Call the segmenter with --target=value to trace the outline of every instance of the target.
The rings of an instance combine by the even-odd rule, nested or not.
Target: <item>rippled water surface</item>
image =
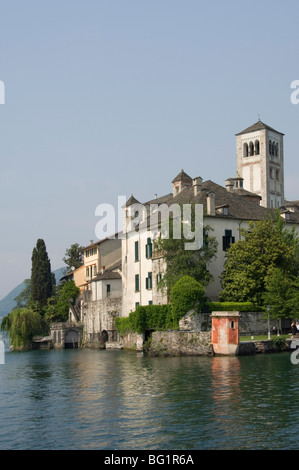
[[[298,449],[299,413],[299,366],[291,363],[289,353],[285,353],[240,357],[212,357],[149,358],[139,353],[120,351],[66,350],[56,351],[8,352],[5,357],[5,365],[0,365],[0,449],[91,449],[136,450],[249,449]]]

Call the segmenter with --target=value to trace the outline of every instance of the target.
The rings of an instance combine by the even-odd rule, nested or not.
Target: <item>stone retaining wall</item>
[[[272,341],[251,341],[249,342],[241,342],[239,343],[237,355],[239,356],[244,355],[252,355],[262,353],[272,353],[282,351],[277,347],[276,347]],[[289,351],[290,349],[291,341],[293,341],[288,339],[287,338],[285,346],[281,349],[284,351]]]
[[[146,353],[150,356],[203,356],[212,355],[213,353],[211,345],[211,332],[200,332],[178,331],[173,331],[169,332],[153,332],[150,346]]]

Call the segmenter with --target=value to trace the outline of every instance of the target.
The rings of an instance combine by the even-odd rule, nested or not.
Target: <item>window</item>
[[[225,235],[222,237],[223,241],[223,251],[225,251],[229,248],[231,244],[235,243],[235,237],[232,236],[232,231],[230,230],[225,230]]]
[[[138,261],[139,261],[139,243],[137,240],[135,243],[135,262]]]
[[[243,157],[248,157],[248,145],[249,144],[245,143],[243,145]]]
[[[152,305],[152,301],[151,300],[147,303],[150,305]]]
[[[255,155],[259,155],[260,153],[260,144],[259,140],[256,140],[254,146],[255,147],[254,150]]]
[[[254,154],[254,146],[253,142],[250,142],[249,145],[249,156],[253,156]]]
[[[145,247],[146,249],[146,258],[148,259],[152,258],[152,243],[151,238],[148,238],[147,241],[147,243]]]
[[[234,321],[231,321],[231,329],[235,329],[234,328],[235,324],[234,326]]]
[[[156,276],[156,280],[157,284],[161,281],[162,277],[162,274],[160,273],[159,272]]]
[[[135,302],[135,309],[139,306],[139,302]]]
[[[140,290],[139,285],[139,274],[136,274],[135,277],[135,291],[138,292]]]
[[[110,297],[111,289],[111,285],[109,284],[107,284],[106,289],[107,297]]]
[[[152,289],[152,272],[150,272],[149,271],[148,276],[146,279],[146,289]]]
[[[89,277],[89,268],[86,268],[86,277]]]
[[[276,180],[279,180],[279,170],[276,170]]]

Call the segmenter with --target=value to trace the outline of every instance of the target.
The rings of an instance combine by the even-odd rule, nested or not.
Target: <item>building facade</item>
[[[284,147],[283,140],[284,134],[277,131],[259,120],[259,121],[236,135],[237,159],[237,171],[244,181],[244,189],[261,196],[261,205],[270,208],[275,208],[283,205],[284,197]]]

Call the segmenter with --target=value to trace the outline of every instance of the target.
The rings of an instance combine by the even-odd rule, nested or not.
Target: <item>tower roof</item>
[[[182,181],[187,182],[192,184],[192,178],[184,172],[183,168],[180,173],[173,179],[172,183],[179,182],[177,181]]]
[[[253,132],[264,129],[270,130],[282,135],[285,135],[271,127],[259,120],[256,123],[247,128],[241,132],[240,132],[235,136],[241,135],[247,133]]]
[[[140,203],[133,195],[133,193],[126,203],[124,207],[128,207],[134,204],[140,204]]]

